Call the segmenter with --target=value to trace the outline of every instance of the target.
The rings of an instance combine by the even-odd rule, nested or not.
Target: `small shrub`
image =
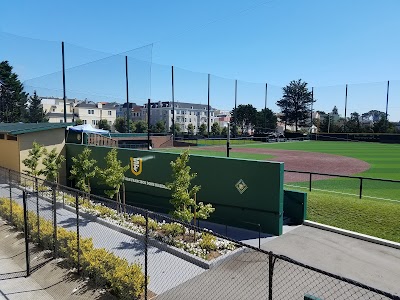
[[[166,223],[162,225],[161,228],[165,235],[174,237],[184,234],[184,229],[181,224],[177,223]]]
[[[199,242],[199,246],[203,249],[207,250],[208,252],[217,250],[217,246],[216,243],[217,239],[216,237],[212,235],[207,233],[203,233],[202,236],[201,240]]]
[[[146,221],[145,217],[141,216],[143,215],[135,214],[130,217],[130,221],[135,224],[140,226],[144,226],[146,225]]]
[[[113,293],[121,299],[140,299],[145,287],[144,285],[145,277],[139,264],[129,264],[127,260],[119,257],[103,248],[99,249],[94,248],[92,239],[84,238],[80,238],[81,263],[83,275],[89,277],[97,284],[111,289]],[[65,258],[64,263],[70,267],[76,267],[78,262],[77,241],[77,234],[61,227],[57,227],[57,248],[59,256]],[[40,244],[44,249],[53,250],[54,232],[54,227],[51,221],[41,218],[39,220],[40,231],[38,234],[37,225],[37,215],[33,212],[28,212],[28,227],[33,238],[40,240]],[[24,224],[23,208],[12,200],[13,218],[13,223],[19,230],[23,230]],[[5,198],[0,198],[0,216],[8,220],[10,213],[10,200]],[[92,208],[97,205],[87,204],[87,206]]]

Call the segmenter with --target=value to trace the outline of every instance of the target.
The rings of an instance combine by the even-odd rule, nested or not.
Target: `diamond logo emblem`
[[[240,179],[236,184],[235,186],[237,190],[238,190],[240,194],[242,194],[246,191],[248,187],[242,179]]]

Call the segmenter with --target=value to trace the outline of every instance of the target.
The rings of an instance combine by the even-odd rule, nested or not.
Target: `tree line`
[[[39,123],[48,121],[42,108],[41,101],[36,92],[31,96],[27,93],[23,91],[23,85],[19,79],[17,74],[13,72],[13,68],[8,61],[2,61],[0,64],[0,122],[8,123],[21,122]]]

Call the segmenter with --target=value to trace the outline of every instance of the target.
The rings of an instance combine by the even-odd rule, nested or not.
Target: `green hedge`
[[[121,299],[140,299],[145,287],[145,278],[140,265],[136,263],[131,264],[125,259],[119,257],[103,248],[99,249],[94,248],[93,243],[91,238],[80,238],[80,247],[81,251],[80,262],[82,269],[83,276],[91,278],[97,285],[109,288],[111,292]],[[68,231],[61,227],[57,227],[57,252],[60,257],[65,258],[65,262],[70,268],[78,266],[77,237],[75,232]],[[39,241],[39,245],[47,250],[52,250],[54,245],[54,228],[52,222],[39,217],[40,234],[38,232],[37,215],[32,212],[28,212],[28,225],[31,236],[35,241]],[[24,221],[23,208],[17,203],[12,200],[12,224],[19,230],[24,230]],[[0,216],[5,219],[9,219],[10,213],[10,200],[5,198],[0,198]]]

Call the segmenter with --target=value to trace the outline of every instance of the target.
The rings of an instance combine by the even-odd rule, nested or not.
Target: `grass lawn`
[[[359,199],[353,196],[332,194],[320,191],[308,192],[308,200],[307,219],[317,222],[349,230],[397,242],[400,242],[400,204],[387,201],[368,199]]]
[[[335,142],[313,141],[307,141],[303,142],[284,142],[280,143],[245,145],[240,147],[273,149],[298,150],[312,152],[317,152],[341,155],[356,158],[368,162],[371,166],[369,170],[361,173],[359,175],[367,177],[393,179],[400,180],[400,144],[388,144],[360,142]]]
[[[269,159],[273,157],[273,155],[263,154],[242,153],[238,152],[231,152],[230,155],[231,158],[249,159],[256,160],[265,160]],[[219,151],[205,150],[198,150],[192,147],[191,149],[190,147],[190,154],[201,155],[205,156],[226,157],[226,152]],[[187,149],[188,148],[175,148],[171,149],[164,149],[166,150],[157,149],[157,151],[160,151],[176,153],[180,153]]]
[[[345,193],[359,195],[359,179],[340,179],[313,181],[312,186],[316,189],[326,190],[324,191],[315,190],[308,192],[308,182],[292,183],[285,185],[285,189],[302,191],[308,193],[308,219],[317,222],[394,241],[400,243],[400,183],[394,183],[363,180],[363,197],[360,201],[359,196],[346,195]],[[326,153],[352,157],[365,161],[370,164],[370,169],[357,175],[367,177],[400,180],[400,144],[388,144],[357,142],[340,142],[306,141],[307,142],[257,143],[250,145],[233,145],[237,150],[243,147],[250,148],[279,149]],[[269,159],[268,155],[232,152],[232,157],[251,159]],[[193,154],[197,154],[213,156],[225,156],[225,152],[220,152],[209,150],[196,150],[192,147],[189,151]],[[367,198],[372,197],[398,200],[398,202]],[[184,149],[174,149],[166,151],[180,152]],[[300,186],[295,189],[292,185]],[[332,193],[325,191],[333,191]]]

